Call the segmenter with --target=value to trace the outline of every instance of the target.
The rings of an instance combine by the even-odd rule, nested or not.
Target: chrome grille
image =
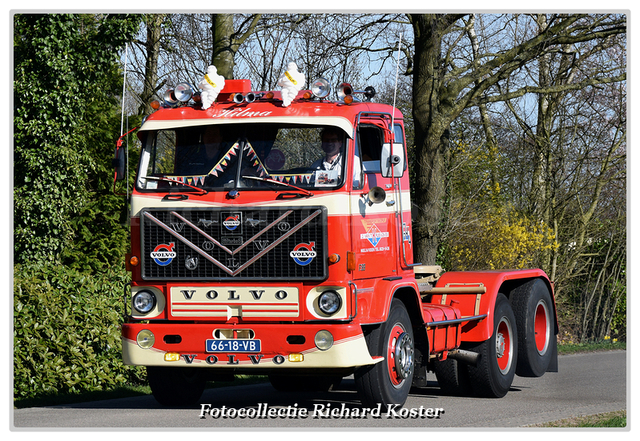
[[[169,279],[200,280],[325,280],[327,275],[326,226],[327,218],[326,207],[284,207],[279,208],[163,209],[143,209],[140,214],[142,238],[142,275],[144,280],[165,280]]]

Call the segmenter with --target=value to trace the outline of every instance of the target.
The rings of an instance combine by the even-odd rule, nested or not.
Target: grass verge
[[[611,412],[607,413],[585,416],[576,417],[537,425],[530,427],[559,428],[627,428],[627,423],[626,410]]]
[[[599,351],[614,350],[626,350],[626,342],[613,342],[609,340],[603,342],[597,343],[564,344],[558,345],[558,355],[565,355],[578,353]]]

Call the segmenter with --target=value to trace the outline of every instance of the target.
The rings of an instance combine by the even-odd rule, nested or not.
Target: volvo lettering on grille
[[[294,318],[299,316],[299,296],[298,289],[294,287],[220,287],[213,288],[208,287],[175,286],[171,288],[171,295],[170,312],[173,317],[224,317],[228,319],[233,316],[246,318],[267,317],[287,317]]]

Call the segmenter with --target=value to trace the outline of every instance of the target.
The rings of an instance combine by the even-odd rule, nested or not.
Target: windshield
[[[150,132],[142,152],[137,184],[139,190],[166,191],[173,189],[180,191],[193,191],[193,187],[211,190],[273,186],[273,180],[303,188],[334,188],[342,185],[344,175],[345,133],[341,129],[331,126],[288,126],[269,124],[233,124],[180,128]]]

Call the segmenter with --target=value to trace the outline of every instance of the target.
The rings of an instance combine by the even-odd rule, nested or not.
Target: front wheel
[[[149,366],[147,369],[147,379],[153,395],[156,400],[163,406],[183,406],[197,403],[205,389],[206,381],[200,369],[176,367],[155,367]]]
[[[277,390],[281,392],[313,391],[318,392],[326,392],[334,389],[338,387],[342,380],[342,377],[338,375],[316,375],[302,376],[278,374],[269,374],[268,377],[272,386]]]
[[[411,322],[405,306],[399,299],[393,299],[388,318],[386,322],[372,330],[366,337],[368,347],[372,356],[383,356],[384,360],[374,365],[358,369],[355,373],[356,386],[364,405],[372,407],[380,403],[384,405],[403,404],[406,400],[413,381],[414,367],[414,337]]]
[[[516,322],[514,314],[508,299],[502,294],[498,294],[495,305],[494,316],[494,327],[492,336],[471,350],[480,354],[479,360],[476,366],[469,365],[467,368],[472,387],[476,395],[484,397],[499,398],[506,395],[514,379],[517,361],[518,346]]]

